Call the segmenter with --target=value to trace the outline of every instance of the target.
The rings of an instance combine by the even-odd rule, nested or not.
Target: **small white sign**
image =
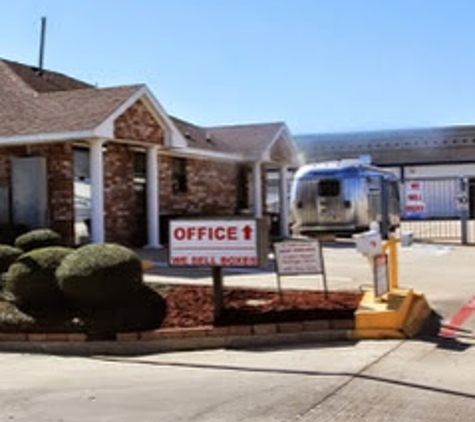
[[[259,237],[257,220],[248,219],[237,219],[207,220],[190,219],[186,220],[171,220],[170,225],[169,254],[169,263],[173,266],[196,266],[219,267],[255,267],[260,265],[258,241]]]
[[[320,244],[318,241],[286,241],[284,242],[275,243],[275,253],[278,273],[282,275],[315,274],[320,274],[324,272]]]
[[[380,297],[390,291],[388,272],[388,258],[386,254],[381,254],[374,257],[374,282],[375,296]]]
[[[469,198],[467,194],[463,193],[462,193],[458,195],[457,196],[457,209],[461,211],[464,211],[469,210]]]
[[[371,230],[358,234],[353,235],[355,242],[357,251],[366,256],[371,257],[378,255],[382,252],[382,237],[379,231]]]

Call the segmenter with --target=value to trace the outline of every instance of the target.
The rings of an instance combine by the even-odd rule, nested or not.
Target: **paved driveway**
[[[432,342],[392,340],[329,344],[292,348],[248,350],[220,350],[131,357],[98,357],[86,358],[7,354],[0,355],[0,420],[22,422],[85,422],[146,422],[215,421],[344,422],[352,421],[385,422],[427,421],[446,422],[457,420],[470,421],[475,413],[475,349],[467,347],[443,347]]]
[[[429,421],[433,422],[472,421],[475,410],[475,350],[472,346],[474,323],[471,312],[466,312],[456,339],[446,339],[430,336],[417,340],[368,341],[316,344],[295,347],[237,350],[223,350],[147,355],[131,357],[95,356],[87,358],[3,353],[0,357],[0,421],[73,422],[124,422],[185,421],[214,422],[218,421],[341,422],[354,421],[381,422]],[[475,249],[430,245],[417,245],[401,251],[401,284],[422,290],[444,320],[451,320],[474,295],[473,268]],[[330,287],[357,287],[370,281],[371,274],[366,260],[347,247],[329,246],[324,251]],[[185,282],[210,282],[209,275],[194,272],[183,276],[160,265],[147,275],[159,282],[176,279]],[[260,285],[275,283],[275,275],[268,270],[252,274],[228,274],[226,283]],[[303,281],[287,280],[288,286],[311,284],[318,286],[318,278]]]

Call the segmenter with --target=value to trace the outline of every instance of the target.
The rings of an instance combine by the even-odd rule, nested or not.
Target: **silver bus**
[[[378,222],[384,235],[396,229],[400,222],[400,211],[399,190],[397,177],[392,173],[356,159],[316,163],[303,166],[297,172],[293,181],[291,192],[292,231],[294,235],[303,235],[310,236],[328,233],[339,235],[348,235],[367,230],[372,221]]]

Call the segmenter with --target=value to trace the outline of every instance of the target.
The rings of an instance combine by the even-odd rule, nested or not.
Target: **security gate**
[[[406,179],[401,186],[401,213],[402,217],[401,228],[402,232],[412,232],[415,240],[424,241],[442,242],[465,244],[475,244],[475,220],[471,220],[471,212],[475,207],[475,190],[472,186],[472,181],[465,178],[455,178],[448,178]]]

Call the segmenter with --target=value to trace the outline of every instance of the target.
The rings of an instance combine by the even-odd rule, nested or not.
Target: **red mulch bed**
[[[167,312],[161,327],[165,328],[180,327],[193,327],[205,325],[237,325],[327,319],[352,319],[360,301],[362,294],[358,292],[329,292],[327,296],[321,291],[308,291],[286,290],[280,296],[278,292],[253,289],[243,289],[237,288],[224,290],[224,309],[221,317],[218,321],[214,321],[213,291],[211,287],[203,286],[177,286],[172,288],[165,294],[167,305]]]
[[[0,290],[0,332],[87,332],[91,338],[101,338],[117,331],[136,331],[155,328],[186,328],[215,325],[238,325],[301,321],[325,319],[352,319],[362,296],[360,292],[330,292],[326,298],[324,292],[287,290],[280,295],[277,291],[237,288],[224,288],[223,315],[214,322],[213,288],[208,286],[153,285],[152,287],[166,300],[166,315],[160,322],[155,316],[139,322],[140,318],[137,314],[142,309],[134,308],[119,312],[98,313],[88,320],[84,319],[68,308],[54,312],[49,311],[33,312],[19,309],[13,304],[3,298]],[[160,307],[156,311],[152,309],[150,315],[159,315]]]

